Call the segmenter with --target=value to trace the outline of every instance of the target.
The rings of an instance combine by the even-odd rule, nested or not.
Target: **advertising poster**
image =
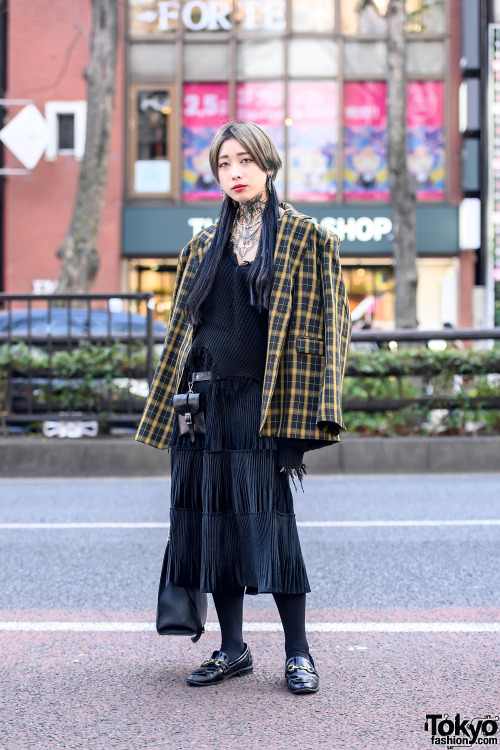
[[[203,83],[201,84],[185,84],[183,88],[183,170],[182,183],[183,199],[189,201],[212,199],[220,199],[220,190],[211,172],[208,155],[212,139],[219,127],[229,120],[229,94],[228,85],[224,83]]]
[[[266,130],[274,142],[282,159],[284,159],[284,136],[283,132],[284,122],[284,85],[280,82],[238,83],[236,93],[236,119],[254,122]],[[283,196],[283,174],[280,170],[275,184],[280,200]]]
[[[424,200],[442,200],[445,196],[444,134],[443,82],[409,82],[407,93],[408,167],[415,176],[417,181],[417,198]]]
[[[390,190],[387,163],[387,149],[386,84],[382,82],[353,82],[344,84],[344,169],[343,182],[344,198],[349,199],[364,199],[389,200]]]
[[[288,148],[289,156],[288,163],[289,195],[291,200],[304,201],[325,201],[335,199],[337,192],[337,175],[336,170],[338,141],[337,137],[338,129],[338,90],[336,82],[292,81],[289,85],[289,115],[291,123],[288,129]]]

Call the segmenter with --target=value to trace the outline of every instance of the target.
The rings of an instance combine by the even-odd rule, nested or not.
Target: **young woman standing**
[[[305,628],[306,595],[310,587],[300,547],[289,480],[295,475],[302,482],[305,451],[336,442],[342,427],[341,390],[350,330],[349,308],[339,261],[337,237],[287,204],[279,204],[273,182],[282,162],[268,134],[255,123],[242,122],[225,124],[214,137],[210,153],[211,170],[221,186],[223,200],[218,222],[198,234],[183,250],[179,260],[168,332],[136,439],[171,452],[171,498],[168,579],[177,586],[194,586],[212,594],[222,633],[221,647],[186,679],[193,686],[207,686],[253,670],[252,656],[242,634],[244,594],[272,593],[285,629],[285,672],[287,688],[294,693],[317,692],[319,685],[318,673],[308,645]],[[205,434],[181,433],[172,408],[173,394],[189,389],[199,394],[205,417]]]

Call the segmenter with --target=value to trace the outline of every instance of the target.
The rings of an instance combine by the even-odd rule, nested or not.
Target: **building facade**
[[[156,291],[156,316],[167,319],[177,257],[188,240],[217,217],[221,196],[208,165],[209,145],[217,127],[231,119],[256,121],[269,131],[282,156],[284,167],[277,180],[278,196],[339,234],[344,271],[353,313],[384,329],[394,326],[394,280],[391,241],[392,226],[387,161],[387,72],[385,0],[128,0],[123,10],[107,203],[99,243],[102,262],[96,290]],[[446,322],[465,327],[472,324],[476,255],[459,247],[459,205],[462,199],[461,170],[462,137],[458,126],[458,102],[461,79],[460,0],[408,0],[408,79],[407,100],[408,162],[418,184],[417,231],[419,278],[418,320],[420,328],[439,328]],[[61,69],[78,8],[80,27],[89,23],[87,4],[39,3],[26,21],[27,1],[18,0],[10,23],[8,92],[11,98],[30,97],[53,125],[52,146],[29,176],[8,179],[6,189],[4,266],[7,291],[31,291],[58,277],[55,252],[68,225],[78,170],[77,133],[85,97],[83,73],[87,52],[83,35],[76,39],[62,76]],[[53,24],[51,64],[33,72],[33,55],[47,55],[49,41],[35,31],[39,22]],[[74,128],[73,153],[60,147],[67,114]],[[33,24],[33,36],[26,35],[26,24]]]

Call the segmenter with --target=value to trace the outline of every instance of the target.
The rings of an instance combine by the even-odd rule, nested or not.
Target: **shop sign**
[[[180,20],[188,31],[230,31],[233,25],[230,19],[230,4],[221,0],[191,0],[182,7],[180,2],[168,0],[159,0],[145,9],[143,4],[136,0],[131,0],[131,22],[139,22],[153,26],[154,31],[163,32],[177,28]],[[263,30],[268,31],[282,31],[286,28],[285,11],[285,0],[241,0],[238,5],[238,9],[242,16],[239,29],[243,31]]]
[[[213,223],[217,215],[219,206],[218,200],[213,206],[148,207],[144,206],[126,206],[124,210],[123,239],[123,256],[145,257],[176,255],[192,237]],[[321,225],[338,236],[341,242],[341,255],[346,256],[392,256],[392,214],[390,206],[337,206],[333,204],[318,204],[294,203],[295,209],[307,216],[313,218]],[[417,205],[417,244],[420,255],[453,256],[458,254],[458,206],[442,205]]]
[[[364,216],[358,217],[337,217],[337,218],[326,216],[321,219],[319,223],[326,228],[338,235],[341,242],[347,241],[350,242],[379,242],[392,231],[392,221],[386,216],[376,216],[372,218]],[[193,237],[199,232],[212,224],[214,220],[203,217],[190,217],[187,222],[191,228],[193,233]]]

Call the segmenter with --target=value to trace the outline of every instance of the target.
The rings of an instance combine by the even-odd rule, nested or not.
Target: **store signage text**
[[[166,31],[176,28],[180,17],[184,26],[191,31],[206,31],[231,30],[232,24],[229,18],[230,8],[228,4],[222,0],[191,0],[185,4],[181,11],[181,3],[177,1],[159,0],[157,4],[157,10],[143,10],[134,16],[135,20],[147,23],[157,23],[157,31]],[[269,31],[282,31],[286,28],[285,11],[285,0],[241,0],[237,9],[243,13],[240,29],[246,31],[251,31],[262,29]]]
[[[375,217],[336,217],[325,217],[321,219],[319,223],[323,226],[339,236],[341,242],[346,240],[349,242],[367,242],[371,241],[378,242],[389,235],[392,230],[392,221],[386,216],[377,216]],[[214,220],[204,217],[190,217],[187,223],[191,228],[193,233],[193,237],[199,232],[212,224]]]

